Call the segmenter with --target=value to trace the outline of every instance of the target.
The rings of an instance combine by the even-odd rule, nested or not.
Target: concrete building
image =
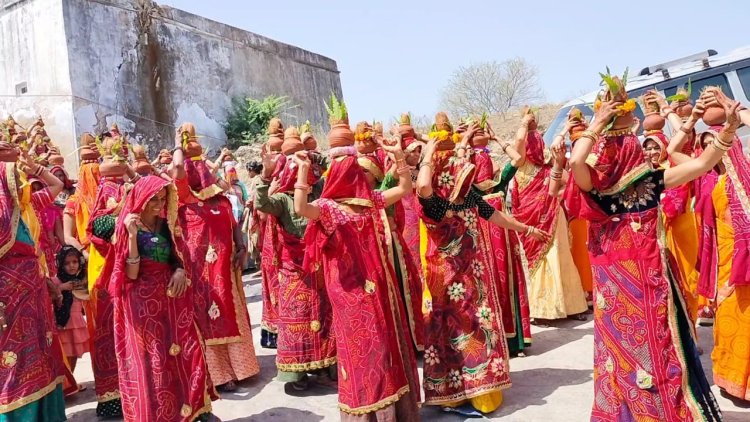
[[[143,143],[152,157],[161,147],[172,147],[175,126],[184,121],[194,121],[205,145],[217,152],[226,140],[222,125],[234,97],[249,96],[258,98],[270,95],[283,95],[299,107],[293,110],[297,119],[326,127],[327,117],[322,102],[333,92],[341,96],[339,72],[335,61],[314,53],[147,0],[0,0],[0,118],[12,114],[24,127],[40,115],[44,118],[51,137],[69,157],[66,161],[70,171],[77,167],[75,152],[78,137],[84,132],[101,132],[114,122],[137,143]]]

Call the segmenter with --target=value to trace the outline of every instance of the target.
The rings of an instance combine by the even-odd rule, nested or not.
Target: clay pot
[[[643,129],[646,131],[659,131],[663,129],[666,123],[666,119],[657,112],[651,112],[645,116],[643,123]]]
[[[436,144],[436,151],[449,151],[454,149],[456,145],[455,144],[451,139],[446,139],[448,140],[438,141]]]
[[[184,148],[184,153],[187,158],[192,158],[196,157],[201,156],[203,152],[203,148],[197,140],[190,140],[187,144],[186,148]]]
[[[107,177],[120,177],[124,176],[127,172],[127,163],[120,161],[113,161],[105,157],[104,162],[100,164],[100,175]]]
[[[538,122],[535,120],[537,119],[534,119],[529,123],[528,128],[530,131],[534,131],[538,129]]]
[[[614,123],[610,130],[614,131],[626,129],[632,127],[634,122],[634,117],[633,113],[627,113],[623,115],[616,118]]]
[[[64,164],[64,157],[62,156],[58,153],[59,154],[53,154],[49,156],[48,161],[50,165],[55,166],[63,166]]]
[[[705,111],[702,118],[703,122],[708,126],[714,126],[723,125],[726,121],[726,113],[724,109],[720,107],[708,107]]]
[[[296,152],[304,150],[304,146],[300,138],[299,133],[296,127],[291,126],[286,129],[284,136],[284,140],[281,148],[281,152],[287,156],[295,154]]]
[[[270,151],[273,152],[277,153],[282,151],[282,146],[284,142],[284,141],[283,137],[276,135],[271,135],[270,137],[269,135],[268,146]]]
[[[399,125],[399,134],[401,135],[402,139],[405,138],[416,138],[416,134],[414,128],[409,124],[403,124],[403,123]]]
[[[354,145],[354,134],[350,129],[348,124],[341,122],[333,125],[329,131],[328,136],[329,144],[331,148],[340,147],[350,146]]]
[[[133,166],[133,170],[138,174],[142,176],[149,175],[153,173],[153,168],[149,162],[144,160],[136,160]]]
[[[317,150],[318,146],[317,141],[310,133],[310,135],[306,137],[303,141],[303,145],[306,151],[312,151]]]
[[[576,141],[580,138],[581,133],[583,133],[588,127],[585,123],[581,122],[580,123],[573,126],[571,128],[569,131],[569,134],[571,141],[575,142]]]
[[[356,148],[359,154],[369,154],[373,153],[377,150],[378,146],[372,139],[368,139],[363,141],[356,141]]]
[[[671,103],[671,107],[675,112],[678,116],[684,119],[688,118],[692,113],[693,109],[693,105],[688,101],[682,101],[678,102],[676,101]]]

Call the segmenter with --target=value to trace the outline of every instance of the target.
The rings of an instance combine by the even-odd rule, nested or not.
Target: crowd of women
[[[68,177],[59,151],[39,120],[28,131],[9,118],[0,140],[0,219],[0,307],[0,420],[65,421],[64,397],[80,390],[72,374],[81,355],[91,353],[99,416],[122,416],[129,421],[215,420],[210,402],[259,372],[241,278],[242,268],[258,265],[262,278],[263,304],[261,346],[276,349],[277,380],[303,391],[313,383],[337,387],[341,421],[418,421],[420,403],[471,417],[494,412],[503,402],[502,390],[511,387],[510,358],[527,353],[532,341],[530,323],[544,325],[561,318],[585,319],[594,310],[594,396],[591,420],[719,421],[722,417],[700,362],[695,329],[700,313],[714,315],[713,380],[725,394],[750,401],[750,350],[750,282],[746,264],[750,257],[750,163],[735,132],[741,124],[750,125],[750,111],[711,87],[692,106],[688,95],[677,95],[671,105],[655,91],[644,96],[643,145],[624,80],[607,74],[591,123],[574,109],[563,132],[546,149],[533,110],[526,108],[513,139],[497,139],[485,116],[468,117],[453,126],[444,113],[438,113],[431,131],[418,135],[405,113],[386,135],[381,124],[362,122],[351,128],[345,104],[331,97],[329,151],[322,153],[309,125],[286,127],[277,117],[270,122],[260,163],[250,165],[251,185],[239,183],[236,160],[225,149],[216,161],[207,160],[193,124],[183,123],[176,131],[174,149],[161,151],[153,163],[115,127],[95,137],[87,134],[80,139],[78,181]],[[421,383],[416,366],[421,353],[424,371]],[[499,157],[488,149],[493,140],[499,143]],[[709,129],[697,134],[695,124],[702,120]],[[662,130],[669,121],[671,138]]]

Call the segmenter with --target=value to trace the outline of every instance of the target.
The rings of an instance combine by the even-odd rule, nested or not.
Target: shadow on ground
[[[587,328],[576,328],[587,323],[587,321],[559,320],[552,322],[549,329],[534,333],[532,337],[532,344],[530,348],[523,350],[527,355],[534,356],[538,356],[567,345],[588,335],[593,336],[593,327]]]
[[[318,422],[323,421],[324,417],[309,411],[283,407],[279,407],[275,408],[269,409],[257,414],[242,418],[225,421],[223,422],[265,422],[269,421],[280,422]]]
[[[237,383],[237,390],[230,393],[220,393],[221,399],[243,401],[251,399],[261,392],[266,385],[271,382],[276,375],[275,355],[258,355],[257,357],[261,371],[258,375],[254,376],[247,380]]]
[[[560,387],[583,384],[592,381],[592,370],[584,370],[549,368],[539,368],[512,372],[513,387],[503,391],[504,398],[501,407],[495,412],[487,415],[488,418],[497,418],[510,415],[529,406],[542,406],[548,404],[546,399]],[[438,406],[425,406],[422,411],[423,420],[430,421],[439,419],[440,415],[445,415]],[[456,420],[456,416],[451,416],[452,420]]]

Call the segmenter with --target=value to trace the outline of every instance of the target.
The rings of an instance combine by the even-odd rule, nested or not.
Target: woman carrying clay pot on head
[[[552,238],[541,241],[521,233],[521,238],[528,262],[530,314],[537,324],[546,325],[552,320],[570,317],[577,320],[585,320],[588,308],[580,277],[570,251],[567,220],[560,201],[557,197],[550,195],[548,181],[552,174],[552,164],[545,154],[544,142],[537,128],[536,117],[528,106],[524,111],[521,125],[516,134],[514,145],[521,157],[518,161],[518,169],[514,178],[515,183],[511,196],[513,215],[522,222],[551,234]]]
[[[333,329],[336,341],[338,365],[339,406],[342,421],[420,421],[418,406],[420,391],[416,362],[403,307],[400,300],[394,268],[387,258],[386,229],[383,220],[386,207],[400,200],[411,188],[409,170],[403,161],[403,152],[397,142],[384,144],[384,148],[398,164],[399,184],[383,192],[374,191],[368,183],[364,172],[358,163],[353,134],[349,127],[345,105],[333,97],[329,111],[332,127],[329,134],[331,165],[320,199],[308,203],[310,161],[306,152],[299,152],[293,156],[298,168],[297,180],[294,186],[294,206],[296,214],[310,219],[305,236],[306,250],[304,266],[307,271],[321,268],[325,278],[325,287],[333,309]]]
[[[720,142],[707,148],[700,157],[666,169],[654,169],[646,160],[638,138],[631,130],[635,100],[628,99],[624,81],[615,76],[604,75],[605,89],[596,102],[594,120],[576,143],[570,158],[571,173],[578,189],[579,202],[567,206],[590,223],[589,251],[595,285],[594,328],[594,402],[591,419],[597,421],[630,419],[639,420],[686,420],[719,421],[721,415],[703,371],[676,275],[678,271],[668,249],[664,248],[659,240],[661,194],[666,189],[687,183],[711,169],[732,145],[734,133],[739,122],[735,107],[724,110],[731,122],[715,136]],[[634,331],[627,329],[635,326],[643,327]]]
[[[192,281],[196,321],[206,345],[206,358],[212,381],[223,391],[235,391],[237,382],[253,376],[260,372],[253,345],[249,319],[241,279],[241,267],[246,252],[240,228],[234,220],[231,203],[224,194],[227,186],[214,175],[202,156],[203,149],[199,142],[194,124],[184,123],[176,131],[174,156],[170,175],[177,188],[179,203],[177,225],[175,230],[176,246],[184,264],[187,277]]]

